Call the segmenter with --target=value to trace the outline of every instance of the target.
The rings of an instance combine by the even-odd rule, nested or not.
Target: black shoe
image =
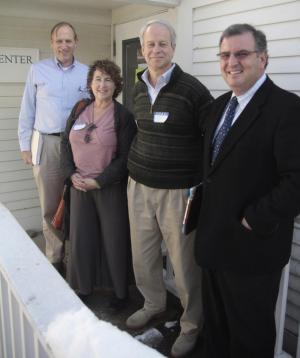
[[[77,293],[77,295],[83,303],[86,303],[89,298],[90,296],[91,298],[91,293],[89,294],[85,294],[77,292],[76,295]]]
[[[110,311],[117,312],[118,312],[122,310],[127,307],[128,303],[129,302],[128,297],[124,298],[121,298],[113,297],[110,301],[107,307]]]

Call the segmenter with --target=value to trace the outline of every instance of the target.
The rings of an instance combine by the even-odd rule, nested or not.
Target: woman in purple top
[[[78,102],[73,109],[67,123],[66,130],[62,138],[61,147],[61,160],[66,180],[71,185],[70,194],[70,252],[68,262],[67,278],[70,285],[82,298],[90,295],[95,287],[113,285],[114,295],[110,303],[111,308],[117,310],[122,308],[126,305],[128,298],[128,285],[129,231],[126,191],[127,175],[127,158],[130,145],[137,130],[133,116],[124,106],[117,102],[116,98],[121,91],[123,83],[120,73],[120,69],[114,62],[107,60],[98,60],[90,67],[87,81],[87,85],[91,98]]]

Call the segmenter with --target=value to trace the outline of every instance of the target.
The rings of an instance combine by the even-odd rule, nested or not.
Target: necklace
[[[97,128],[97,127],[94,122],[94,103],[93,101],[92,112],[92,118],[91,122],[87,125],[86,129],[86,133],[84,137],[84,142],[86,143],[90,143],[91,139],[92,139],[91,134],[92,131]]]

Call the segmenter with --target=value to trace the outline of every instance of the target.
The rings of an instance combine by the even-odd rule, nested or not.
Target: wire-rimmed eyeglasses
[[[232,52],[234,53],[228,52],[221,52],[216,55],[223,61],[225,61],[229,60],[230,56],[232,55],[239,61],[245,60],[247,57],[254,53],[258,53],[258,51],[256,50],[251,51],[245,50],[239,50],[241,51]]]

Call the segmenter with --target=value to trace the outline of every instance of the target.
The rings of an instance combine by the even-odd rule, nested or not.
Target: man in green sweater
[[[146,70],[138,74],[138,80],[134,92],[134,112],[138,127],[138,132],[132,144],[128,161],[129,176],[128,189],[128,200],[134,270],[137,286],[145,300],[143,307],[128,318],[126,323],[129,328],[136,329],[141,328],[166,309],[166,290],[163,279],[163,265],[161,249],[162,240],[164,240],[174,271],[177,293],[184,309],[180,320],[181,332],[173,345],[171,353],[173,357],[181,357],[192,351],[195,346],[203,324],[201,289],[201,272],[194,259],[194,231],[185,237],[181,231],[184,212],[189,189],[201,181],[201,161],[202,155],[200,126],[202,119],[200,114],[203,107],[212,101],[209,91],[194,77],[182,71],[180,67],[172,62],[176,41],[175,31],[166,21],[154,20],[149,22],[141,29],[140,36],[142,51],[148,66]]]

